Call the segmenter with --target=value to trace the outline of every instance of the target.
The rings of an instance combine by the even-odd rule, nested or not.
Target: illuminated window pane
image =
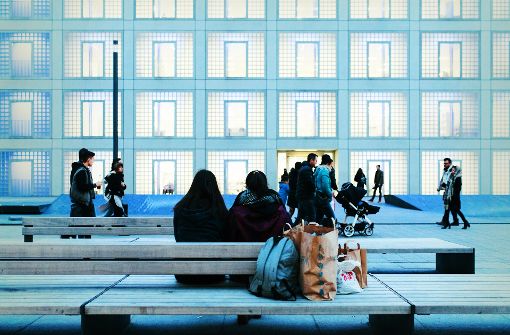
[[[440,114],[440,123],[439,121],[440,129],[440,136],[446,137],[455,136],[461,136],[461,102],[440,102],[439,106]]]
[[[368,102],[368,127],[369,125],[368,134],[369,136],[378,137],[389,136],[390,132],[389,128],[390,124],[389,119],[390,115],[390,106],[388,102]]]
[[[154,77],[175,77],[176,73],[175,69],[176,59],[176,44],[171,42],[169,43],[165,42],[165,43],[156,42],[158,43],[154,43]]]
[[[103,0],[82,0],[82,14],[84,18],[100,18],[104,17],[104,4]]]
[[[154,136],[175,136],[176,104],[174,101],[159,101],[154,103]]]
[[[83,136],[104,136],[104,101],[91,101],[89,102],[82,102],[82,108]]]
[[[318,132],[317,126],[318,126],[318,102],[297,102],[296,107],[297,136],[306,137],[317,136]]]
[[[176,0],[154,0],[153,5],[154,3],[154,17],[157,18],[175,18],[176,16]]]
[[[248,171],[247,169],[248,163],[247,161],[226,161],[226,183],[225,187],[226,191],[225,194],[237,194],[245,189],[245,182]]]
[[[95,183],[99,181],[103,181],[105,170],[105,166],[107,166],[104,159],[99,159],[95,157],[94,163],[92,167],[90,169],[92,177],[93,182]],[[94,190],[99,194],[103,194],[103,188],[99,189]]]
[[[11,136],[32,136],[32,101],[25,101],[23,102],[15,102],[11,103],[11,123],[12,121],[11,130]]]
[[[443,18],[457,18],[461,17],[461,0],[440,0],[440,17]]]
[[[299,18],[318,18],[318,1],[320,0],[295,0],[297,1],[296,6],[296,17]]]
[[[10,194],[16,196],[32,196],[32,161],[12,161],[10,164],[10,180],[11,190]]]
[[[241,42],[243,43],[231,42],[225,42],[226,64],[226,77],[247,77],[247,43]]]
[[[368,0],[368,17],[371,18],[389,18],[390,16],[390,0]]]
[[[439,76],[442,77],[461,77],[461,43],[440,43]]]
[[[296,44],[297,70],[297,77],[318,77],[318,43],[305,43],[299,42]]]
[[[30,0],[12,0],[11,3],[11,12],[13,17],[25,18],[33,16],[32,15],[32,1]]]
[[[368,43],[368,52],[369,70],[368,77],[389,77],[390,73],[390,47],[389,43]]]
[[[153,178],[154,182],[153,189],[153,194],[163,194],[163,190],[171,190],[175,193],[176,181],[176,161],[157,161],[153,161]]]
[[[82,50],[83,70],[82,77],[104,77],[104,43],[83,43]]]
[[[11,57],[11,72],[13,76],[22,76],[24,77],[32,75],[32,43],[16,42],[12,44]]]
[[[246,18],[247,16],[247,0],[225,0],[226,2],[226,17],[229,18]]]
[[[227,127],[226,131],[225,136],[247,136],[247,108],[248,102],[244,101],[242,102],[227,102],[225,107],[226,111]]]

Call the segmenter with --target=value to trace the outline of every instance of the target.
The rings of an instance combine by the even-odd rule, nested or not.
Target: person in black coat
[[[310,153],[307,157],[307,161],[303,162],[298,174],[298,178],[296,190],[296,197],[298,204],[298,217],[295,222],[298,223],[302,220],[309,222],[315,222],[316,216],[315,191],[314,169],[317,164],[317,155],[314,153]]]
[[[462,229],[466,229],[470,227],[470,225],[461,210],[461,206],[460,195],[462,187],[462,169],[454,165],[451,170],[451,176],[447,185],[445,192],[447,196],[448,203],[448,207],[453,217],[453,225],[459,225],[458,215],[462,220],[464,224]],[[447,223],[442,226],[443,229],[450,228],[451,224]]]
[[[226,235],[225,231],[228,212],[221,194],[219,190],[215,175],[211,171],[205,170],[199,170],[195,176],[188,192],[174,207],[174,233],[176,242],[221,242],[226,240]],[[225,275],[175,275],[177,281],[181,283],[192,284],[211,283],[224,280]]]
[[[123,217],[127,216],[124,210],[122,199],[124,196],[126,185],[124,181],[124,168],[122,160],[120,158],[116,158],[112,163],[112,167],[110,172],[104,179],[104,196],[107,201],[106,208],[106,212],[105,216],[108,217],[114,216],[115,217]]]
[[[379,190],[379,202],[381,202],[382,196],[382,187],[384,183],[384,174],[382,170],[380,169],[380,165],[376,165],[376,169],[377,169],[375,173],[374,180],[373,193],[372,197],[369,201],[373,202],[376,195],[377,190]]]
[[[298,206],[298,204],[296,196],[296,192],[298,176],[299,171],[302,166],[302,162],[296,162],[294,168],[291,169],[289,175],[289,193],[287,201],[287,205],[289,206],[289,214],[291,218],[294,214]]]
[[[366,183],[366,177],[361,168],[359,168],[354,178],[354,180],[357,184],[356,187],[363,188],[364,190]]]

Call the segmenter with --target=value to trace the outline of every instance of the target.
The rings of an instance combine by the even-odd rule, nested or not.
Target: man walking
[[[307,161],[303,162],[300,171],[299,169],[296,191],[296,197],[298,204],[298,216],[295,223],[299,223],[301,219],[307,222],[314,222],[316,218],[315,197],[314,169],[317,163],[317,156],[314,152],[307,155]]]
[[[437,192],[446,190],[446,186],[448,185],[449,179],[451,175],[452,161],[450,158],[444,158],[443,163],[443,173],[438,183]],[[450,210],[446,200],[446,194],[443,194],[443,202],[445,207],[444,212],[443,218],[440,222],[436,222],[438,225],[447,226],[449,225],[449,220]]]
[[[381,202],[382,196],[382,187],[384,183],[384,174],[382,170],[380,170],[380,165],[376,165],[376,169],[377,169],[375,173],[374,180],[373,193],[372,197],[369,201],[373,202],[376,195],[377,189],[379,189],[379,203]]]

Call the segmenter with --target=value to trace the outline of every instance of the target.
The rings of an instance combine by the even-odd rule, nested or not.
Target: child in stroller
[[[341,204],[345,211],[346,215],[344,220],[338,228],[346,237],[350,237],[354,235],[354,232],[363,233],[367,236],[371,236],[373,233],[374,223],[368,218],[368,214],[375,214],[379,212],[380,207],[370,205],[366,202],[362,200],[367,191],[364,189],[355,187],[352,183],[348,182],[342,185],[341,189],[338,193],[335,198],[336,201]],[[346,222],[349,216],[355,217],[351,223]]]

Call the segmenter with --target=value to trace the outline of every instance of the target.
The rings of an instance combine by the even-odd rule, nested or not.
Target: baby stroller
[[[380,207],[370,205],[362,199],[367,192],[365,189],[355,187],[352,183],[348,182],[343,184],[335,199],[339,203],[341,204],[345,211],[346,215],[344,220],[338,228],[346,237],[351,237],[356,232],[365,234],[367,236],[371,236],[373,233],[374,223],[368,218],[368,214],[375,214],[379,212]],[[354,220],[350,223],[347,222],[348,217],[354,217]]]

